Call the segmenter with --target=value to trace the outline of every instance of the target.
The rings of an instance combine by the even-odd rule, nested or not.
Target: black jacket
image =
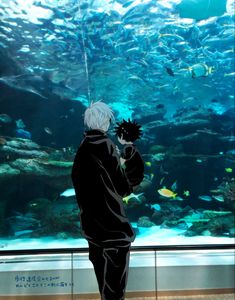
[[[124,147],[122,152],[121,157],[125,159],[125,173],[129,182],[130,186],[134,187],[135,186],[139,185],[142,181],[144,177],[144,162],[139,152],[134,144],[129,144]]]
[[[84,236],[87,240],[102,246],[107,246],[124,245],[134,240],[135,236],[134,232],[125,214],[122,198],[130,194],[132,190],[128,183],[127,179],[121,168],[119,160],[114,143],[109,139],[103,131],[97,130],[91,130],[86,132],[85,137],[78,150],[74,162],[72,172],[72,178],[76,194],[77,201],[80,209],[80,215],[82,231]]]

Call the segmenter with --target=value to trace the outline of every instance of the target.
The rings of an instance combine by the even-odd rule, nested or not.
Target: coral
[[[189,237],[194,236],[200,235],[208,229],[207,225],[208,223],[208,221],[202,220],[198,220],[197,222],[193,223],[193,225],[189,227],[189,228],[184,234],[184,235]]]
[[[233,237],[234,233],[234,229],[235,225],[234,224],[235,218],[232,213],[224,215],[213,217],[209,221],[206,219],[199,219],[195,222],[193,224],[185,233],[185,236],[205,235],[205,233],[208,235],[217,236],[221,236],[225,235],[231,237]]]
[[[144,216],[142,217],[140,217],[137,224],[138,227],[150,227],[155,226],[155,223],[151,222],[149,218],[150,217]]]
[[[151,221],[155,223],[155,225],[161,225],[166,218],[164,217],[163,213],[159,211],[155,211],[152,216],[151,219]]]
[[[5,181],[4,182],[8,180],[14,180],[19,174],[20,176],[20,171],[14,168],[13,168],[6,163],[4,164],[0,164],[0,182],[1,182]]]
[[[221,185],[220,186],[221,191],[224,198],[224,201],[226,205],[231,211],[235,212],[235,181],[229,180],[231,181],[225,182]]]
[[[4,137],[0,137],[0,146],[2,146],[6,144],[7,142],[7,141]]]
[[[73,162],[63,161],[59,161],[53,160],[45,161],[41,160],[40,162],[45,165],[49,165],[53,167],[69,168],[70,170],[71,166],[72,168]]]
[[[45,198],[36,198],[29,202],[27,206],[30,213],[31,213],[40,219],[46,218],[44,217],[49,213],[51,206],[51,202],[49,199]]]
[[[229,234],[230,230],[234,228],[235,226],[235,218],[233,214],[231,214],[229,215],[223,216],[215,218],[209,221],[207,226],[208,230],[212,233],[213,236],[220,236],[226,234],[230,235]]]

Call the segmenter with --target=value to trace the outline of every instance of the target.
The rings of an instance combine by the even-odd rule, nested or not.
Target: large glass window
[[[91,101],[101,100],[112,107],[117,122],[130,119],[141,125],[143,134],[136,144],[145,162],[144,180],[124,202],[126,212],[137,234],[134,245],[232,243],[235,235],[234,221],[235,201],[234,92],[234,4],[231,0],[212,1],[168,0],[162,1],[132,0],[89,1],[61,0],[18,0],[12,1],[2,0],[0,4],[0,249],[28,249],[66,247],[87,247],[86,241],[82,238],[78,208],[71,180],[71,170],[74,158],[85,129],[83,121],[84,111]],[[110,137],[121,150],[121,146],[111,128]]]

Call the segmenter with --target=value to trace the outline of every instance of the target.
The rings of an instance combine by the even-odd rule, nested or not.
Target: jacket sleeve
[[[124,171],[121,166],[120,161],[120,159],[116,150],[116,148],[112,141],[108,141],[107,146],[107,150],[108,152],[106,157],[104,161],[104,166],[106,169],[115,188],[118,194],[123,197],[129,195],[133,190],[130,184],[129,183]]]

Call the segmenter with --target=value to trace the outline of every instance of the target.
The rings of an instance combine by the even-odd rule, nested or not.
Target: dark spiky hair
[[[123,119],[122,123],[117,123],[117,125],[114,129],[115,135],[121,138],[122,137],[125,141],[129,142],[129,141],[133,142],[138,139],[139,139],[142,134],[141,129],[141,125],[137,124],[135,120],[132,121],[131,122],[129,118],[127,122]]]

